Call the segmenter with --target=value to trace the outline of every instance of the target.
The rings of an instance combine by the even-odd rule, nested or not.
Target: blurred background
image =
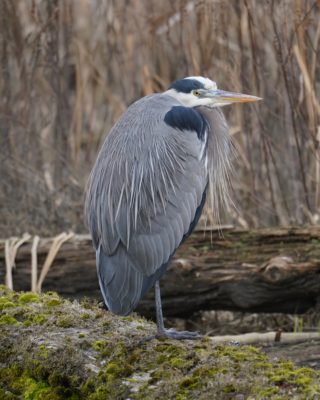
[[[0,233],[3,237],[26,232],[52,236],[68,228],[80,233],[86,231],[83,222],[83,192],[87,178],[103,139],[114,123],[131,102],[149,93],[165,90],[172,80],[190,75],[203,75],[215,80],[220,88],[262,96],[264,101],[257,104],[224,108],[237,154],[234,160],[233,197],[237,208],[228,210],[221,222],[248,227],[311,223],[316,224],[319,218],[320,196],[320,101],[320,71],[319,54],[320,32],[320,2],[312,0],[193,0],[160,1],[154,0],[0,0],[0,133],[0,202],[1,206]]]

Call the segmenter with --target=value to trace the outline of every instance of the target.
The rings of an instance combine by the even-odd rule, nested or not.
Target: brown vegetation
[[[25,231],[52,234],[66,228],[83,231],[82,214],[83,190],[88,173],[104,136],[129,103],[148,93],[165,89],[170,81],[182,76],[202,74],[216,80],[221,88],[246,92],[263,97],[265,102],[246,107],[236,106],[225,109],[239,156],[235,161],[234,194],[237,210],[230,210],[224,220],[251,226],[310,222],[317,223],[320,198],[319,127],[320,109],[319,100],[320,70],[319,65],[320,3],[312,0],[230,0],[159,1],[151,0],[103,0],[96,2],[81,0],[62,1],[58,0],[2,0],[0,4],[0,57],[1,61],[0,90],[1,169],[0,202],[3,212],[0,222],[0,234],[7,236]]]

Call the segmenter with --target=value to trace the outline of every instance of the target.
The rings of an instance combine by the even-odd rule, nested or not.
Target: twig
[[[17,252],[20,246],[29,240],[32,237],[27,233],[25,233],[22,238],[10,238],[5,241],[5,253],[6,271],[5,284],[12,290],[13,288],[12,271],[15,266],[15,260]]]
[[[38,237],[40,236],[35,236],[33,240],[31,251],[31,290],[32,292],[36,292],[37,290],[37,250],[40,238]]]
[[[244,344],[269,343],[274,343],[272,344],[281,343],[297,343],[305,341],[316,340],[320,340],[320,334],[315,332],[289,333],[283,333],[279,334],[279,331],[272,331],[274,332],[262,333],[248,333],[240,335],[234,335],[216,336],[210,337],[210,338],[214,344],[232,342]]]
[[[36,288],[36,292],[41,292],[42,284],[59,250],[62,244],[74,236],[74,233],[72,233],[66,234],[65,232],[54,238],[54,239],[45,261],[42,269],[40,275]]]

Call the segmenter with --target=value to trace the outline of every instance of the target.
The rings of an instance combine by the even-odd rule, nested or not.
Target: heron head
[[[254,102],[262,99],[258,97],[240,93],[226,91],[218,89],[216,82],[200,76],[191,76],[173,82],[166,93],[180,101],[184,106],[189,107],[205,106],[210,108],[219,107],[230,104],[235,103]]]

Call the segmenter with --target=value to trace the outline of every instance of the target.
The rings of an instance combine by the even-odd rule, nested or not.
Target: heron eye
[[[201,95],[200,91],[196,90],[194,90],[193,92],[193,96],[194,95],[198,97]]]

